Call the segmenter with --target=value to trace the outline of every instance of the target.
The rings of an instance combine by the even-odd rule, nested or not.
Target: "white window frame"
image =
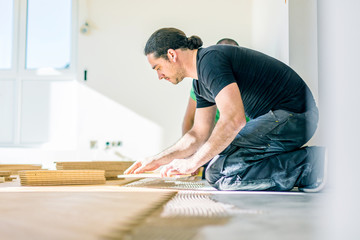
[[[0,147],[12,147],[31,146],[35,144],[20,144],[21,128],[21,99],[22,83],[25,81],[37,80],[35,81],[73,81],[76,79],[77,59],[77,46],[78,24],[78,0],[72,0],[72,20],[70,59],[71,63],[69,69],[56,69],[58,75],[39,75],[37,69],[26,69],[25,66],[26,57],[27,19],[27,8],[28,0],[14,0],[13,12],[14,10],[13,19],[13,34],[12,57],[12,64],[10,69],[0,69],[0,81],[14,81],[14,106],[15,104],[14,119],[15,122],[13,132],[13,142],[9,144],[4,144],[0,143]]]

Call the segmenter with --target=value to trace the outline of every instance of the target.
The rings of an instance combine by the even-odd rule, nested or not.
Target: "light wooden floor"
[[[90,186],[22,187],[17,181],[0,184],[0,239],[34,239],[38,240],[59,239],[159,239],[179,240],[186,239],[241,239],[260,240],[264,239],[275,240],[291,239],[296,240],[317,239],[317,224],[321,218],[320,207],[327,194],[308,194],[296,192],[236,192],[216,191],[205,182],[187,182],[152,180],[142,180],[123,185],[133,180],[108,181],[106,185]]]
[[[0,223],[0,239],[35,239],[39,240],[54,239],[98,239],[111,238],[122,239],[122,236],[127,233],[154,211],[160,207],[175,195],[177,191],[169,190],[122,188],[116,185],[117,183],[113,181],[107,185],[87,186],[63,186],[41,187],[23,187],[19,186],[19,181],[8,183],[4,183],[0,185],[0,210],[1,214]]]

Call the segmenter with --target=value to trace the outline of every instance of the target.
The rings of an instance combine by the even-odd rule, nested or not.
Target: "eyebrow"
[[[158,65],[159,64],[155,64],[152,68],[153,69],[155,69]]]

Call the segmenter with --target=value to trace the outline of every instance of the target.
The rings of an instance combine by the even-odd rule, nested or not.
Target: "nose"
[[[157,72],[159,80],[160,80],[165,77],[165,75],[159,72]]]

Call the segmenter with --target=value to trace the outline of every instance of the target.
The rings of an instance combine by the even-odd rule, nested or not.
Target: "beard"
[[[174,82],[173,83],[173,84],[177,84],[181,82],[186,76],[185,70],[182,68],[181,67],[174,76],[173,79],[176,81]]]

